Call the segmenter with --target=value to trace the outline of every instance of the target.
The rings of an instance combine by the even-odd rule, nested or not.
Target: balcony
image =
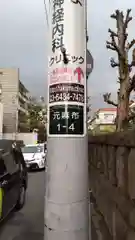
[[[19,96],[25,99],[25,101],[29,100],[29,95],[28,97],[29,93],[29,92],[22,83],[23,82],[19,82]]]
[[[28,104],[24,101],[22,100],[24,99],[19,98],[19,105],[18,109],[23,112],[23,113],[28,114]]]
[[[19,105],[18,110],[26,114],[28,114],[28,110],[26,110],[23,106]]]
[[[29,101],[28,96],[25,95],[20,92],[19,93],[19,98],[28,103],[29,103]]]

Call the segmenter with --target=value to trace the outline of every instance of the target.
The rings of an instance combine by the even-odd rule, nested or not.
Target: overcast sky
[[[20,67],[20,80],[36,95],[46,95],[47,71],[47,43],[48,31],[45,17],[44,4],[44,0],[0,0],[0,67]],[[108,38],[108,28],[112,26],[115,30],[115,21],[109,18],[110,14],[118,8],[125,11],[127,8],[131,8],[134,19],[130,25],[129,30],[129,39],[135,38],[135,5],[133,0],[101,0],[103,1],[95,0],[88,0],[88,32],[90,39],[88,45],[94,59],[94,68],[89,80],[89,93],[92,97],[92,105],[94,109],[104,106],[102,95],[104,92],[108,91],[112,92],[114,97],[117,87],[117,71],[110,68],[109,60],[112,55],[111,51],[108,51],[105,46],[105,43]]]

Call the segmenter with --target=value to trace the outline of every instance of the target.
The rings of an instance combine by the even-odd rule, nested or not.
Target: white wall
[[[100,124],[113,124],[115,121],[117,112],[115,111],[103,111],[105,112],[101,111],[103,112],[99,112],[97,117],[95,117],[95,119],[88,125],[88,129],[91,129],[96,128],[94,127]]]
[[[37,133],[16,133],[18,134],[12,133],[6,133],[2,135],[1,134],[0,138],[13,140],[22,140],[26,146],[26,144],[36,144],[37,142],[38,137]]]
[[[97,124],[110,124],[114,123],[116,116],[116,112],[114,111],[106,111],[104,112],[99,112],[99,123]]]
[[[38,139],[38,134],[36,133],[18,133],[17,140],[23,140],[24,144],[36,144]]]

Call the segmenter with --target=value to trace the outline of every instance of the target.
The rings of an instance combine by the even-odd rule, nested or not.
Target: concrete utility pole
[[[47,163],[48,167],[46,175],[46,191],[45,195],[44,236],[45,240],[89,240],[89,215],[88,192],[88,150],[87,127],[87,113],[86,104],[87,98],[86,75],[86,4],[85,0],[51,0],[51,47],[49,65],[48,99],[48,137],[47,146],[48,150],[47,155]]]

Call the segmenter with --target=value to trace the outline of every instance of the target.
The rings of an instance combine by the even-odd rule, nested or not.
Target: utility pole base
[[[88,148],[87,137],[83,138],[58,138],[60,139],[50,138],[48,140],[48,166],[46,178],[46,182],[45,209],[45,217],[44,221],[45,225],[44,240],[89,240],[89,227],[88,222],[89,214],[88,191]]]
[[[87,237],[86,231],[82,232],[80,229],[80,231],[72,232],[70,230],[69,234],[68,232],[58,232],[60,233],[53,232],[49,233],[51,232],[46,233],[45,238],[47,240],[47,239],[52,240],[61,240],[59,239],[63,240],[61,239],[66,240],[84,240],[82,239],[87,240],[85,239],[89,240],[88,235]]]

